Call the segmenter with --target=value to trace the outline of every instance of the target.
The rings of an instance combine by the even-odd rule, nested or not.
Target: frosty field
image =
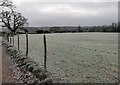
[[[65,33],[67,34],[61,33],[62,34],[57,33],[59,34],[46,34],[47,40],[47,68],[53,75],[54,76],[58,77],[58,80],[62,82],[79,83],[85,83],[89,82],[94,83],[113,83],[117,82],[118,76],[118,34],[116,33]],[[29,57],[36,61],[41,65],[43,65],[43,58],[43,35],[41,34],[29,34]],[[25,52],[25,35],[23,34],[21,35],[20,36],[20,50],[22,50],[22,52]],[[15,44],[17,47],[17,35],[15,38]]]

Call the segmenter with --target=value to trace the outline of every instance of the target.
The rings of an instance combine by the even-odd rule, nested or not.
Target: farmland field
[[[0,37],[0,84],[2,84],[2,37]]]
[[[46,34],[47,40],[47,68],[53,75],[54,76],[58,77],[60,82],[81,83],[89,83],[87,82],[94,83],[113,83],[117,82],[118,76],[118,34],[116,33],[65,33],[67,34],[61,33],[62,34],[57,33],[59,34]],[[29,57],[36,61],[41,65],[43,66],[43,55],[44,57],[43,50],[43,38],[42,34],[29,34]],[[22,50],[22,52],[25,52],[25,35],[23,34],[21,35],[20,36],[20,50]],[[17,47],[17,35],[15,38],[15,44]]]

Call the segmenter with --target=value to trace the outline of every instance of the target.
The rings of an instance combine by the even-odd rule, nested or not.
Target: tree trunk
[[[9,34],[7,32],[7,42],[9,42]]]
[[[14,45],[14,34],[13,36],[13,47]]]
[[[16,33],[15,29],[13,32],[13,35],[17,34]]]

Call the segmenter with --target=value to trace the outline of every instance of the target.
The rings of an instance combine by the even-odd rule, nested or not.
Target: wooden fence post
[[[13,35],[13,47],[14,45],[14,33]]]
[[[7,33],[7,42],[9,42],[9,33]]]
[[[11,33],[10,35],[10,45],[11,43]]]
[[[19,49],[19,32],[18,34],[18,51]]]
[[[25,30],[26,34],[26,56],[28,56],[28,32],[26,31]]]
[[[46,71],[46,65],[47,53],[46,41],[46,37],[44,33],[43,37],[44,47],[44,71]]]
[[[5,35],[5,39],[7,42],[7,32]]]

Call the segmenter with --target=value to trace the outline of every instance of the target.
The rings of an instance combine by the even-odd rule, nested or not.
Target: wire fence
[[[111,39],[111,36],[116,37],[116,35],[113,36],[112,34],[108,36],[106,36],[103,38],[100,34],[99,36],[97,35],[92,36],[87,34],[86,35],[82,34],[48,34],[46,35],[47,51],[47,58],[45,62],[44,51],[44,36],[41,34],[28,34],[28,43],[29,41],[28,48],[28,56],[32,59],[38,62],[39,64],[47,69],[55,75],[53,76],[59,76],[59,77],[62,81],[63,82],[70,82],[75,83],[80,81],[81,82],[90,82],[88,81],[95,82],[93,81],[100,82],[116,82],[118,78],[117,77],[118,58],[117,47],[117,41],[114,41],[118,39]],[[20,34],[19,37],[19,42],[18,41],[18,35],[15,35],[14,38],[15,41],[14,42],[15,46],[20,48],[18,49],[25,53],[26,53],[26,35],[24,34]],[[107,46],[108,40],[109,42],[109,43],[113,44],[111,47]],[[115,49],[115,50],[112,51],[112,49]],[[100,44],[100,47],[96,47],[99,46]],[[99,39],[96,38],[99,37]],[[10,42],[13,43],[13,41]],[[19,44],[19,46],[18,46],[18,42]],[[109,50],[107,49],[108,47],[109,49]],[[46,63],[46,68],[45,66]]]

